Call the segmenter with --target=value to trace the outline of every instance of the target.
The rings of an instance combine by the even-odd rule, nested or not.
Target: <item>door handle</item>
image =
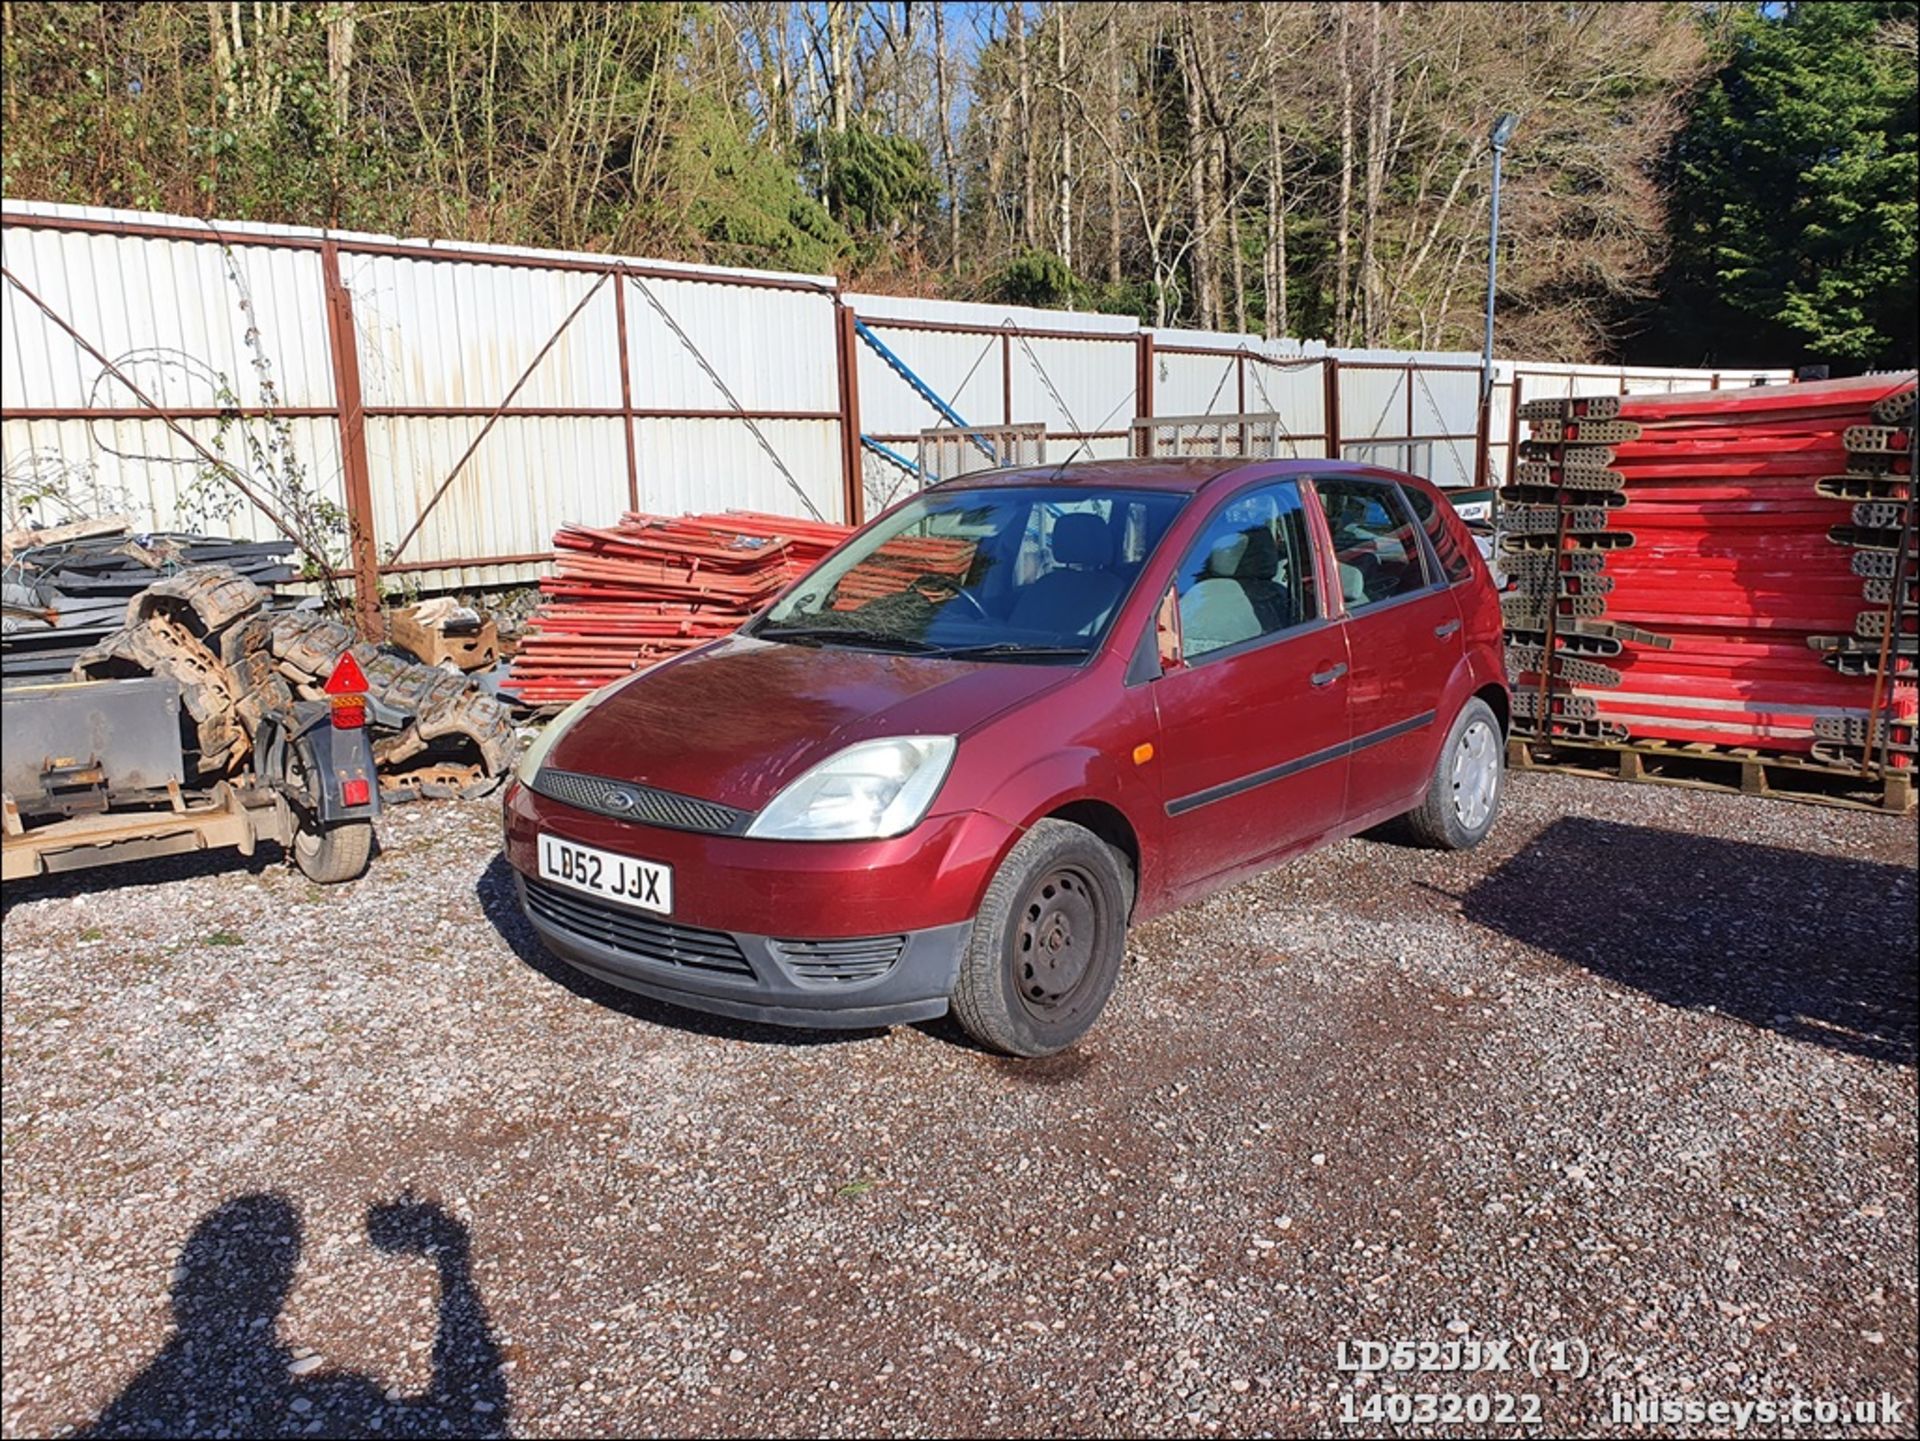
[[[1462,622],[1457,618],[1435,627],[1433,632],[1436,638],[1443,639],[1449,638],[1461,628]]]
[[[1333,683],[1346,674],[1349,668],[1347,663],[1340,662],[1325,670],[1316,672],[1310,675],[1310,683],[1316,687],[1324,687]]]

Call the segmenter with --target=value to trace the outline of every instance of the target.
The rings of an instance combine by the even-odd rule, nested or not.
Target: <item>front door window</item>
[[[1210,521],[1181,564],[1176,583],[1184,658],[1190,665],[1215,653],[1246,646],[1320,616],[1311,546],[1300,491],[1293,482],[1262,487],[1231,499]]]

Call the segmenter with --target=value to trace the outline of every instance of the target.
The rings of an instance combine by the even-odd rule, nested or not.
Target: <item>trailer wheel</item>
[[[317,884],[334,884],[356,879],[367,871],[372,849],[373,823],[369,820],[347,822],[320,830],[303,826],[295,832],[293,843],[294,859],[302,873]]]

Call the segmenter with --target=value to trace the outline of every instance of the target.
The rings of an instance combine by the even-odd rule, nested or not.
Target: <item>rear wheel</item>
[[[1081,1038],[1104,1008],[1120,973],[1132,884],[1126,865],[1111,847],[1087,830],[1062,820],[1041,820],[1014,847],[988,886],[952,996],[953,1011],[964,1029],[981,1044],[1015,1056],[1038,1057],[1056,1053]]]
[[[370,860],[374,829],[371,820],[347,821],[318,831],[304,826],[296,831],[293,842],[294,861],[305,876],[318,884],[334,884],[356,879],[366,871]]]
[[[1497,817],[1504,788],[1504,748],[1498,720],[1485,701],[1475,696],[1459,712],[1443,746],[1424,803],[1404,817],[1404,826],[1416,842],[1438,849],[1461,850],[1477,845],[1490,831]]]

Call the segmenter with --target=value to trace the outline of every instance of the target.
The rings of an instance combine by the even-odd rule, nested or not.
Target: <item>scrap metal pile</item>
[[[392,801],[428,796],[480,795],[495,787],[512,761],[514,732],[506,706],[477,692],[465,675],[401,660],[357,638],[349,628],[314,610],[269,610],[269,592],[227,564],[193,565],[145,587],[121,604],[121,624],[72,659],[72,679],[97,680],[152,676],[178,681],[185,715],[186,766],[204,785],[232,775],[246,763],[263,716],[290,708],[295,699],[322,700],[324,684],[343,653],[351,651],[368,680],[370,731],[384,799]]]
[[[1514,585],[1503,599],[1518,734],[1558,744],[1620,746],[1628,743],[1717,748],[1854,772],[1910,769],[1915,753],[1915,508],[1911,452],[1916,380],[1911,373],[1740,390],[1526,402],[1519,413],[1533,428],[1501,507],[1501,563]]]
[[[184,567],[210,563],[222,564],[268,593],[296,577],[288,558],[295,548],[290,540],[251,542],[189,534],[129,534],[125,517],[116,521],[60,527],[46,533],[50,538],[79,529],[95,532],[42,543],[31,530],[8,538],[19,543],[5,562],[4,638],[0,640],[0,674],[10,678],[65,678],[79,654],[123,625],[129,600],[156,581]]]

